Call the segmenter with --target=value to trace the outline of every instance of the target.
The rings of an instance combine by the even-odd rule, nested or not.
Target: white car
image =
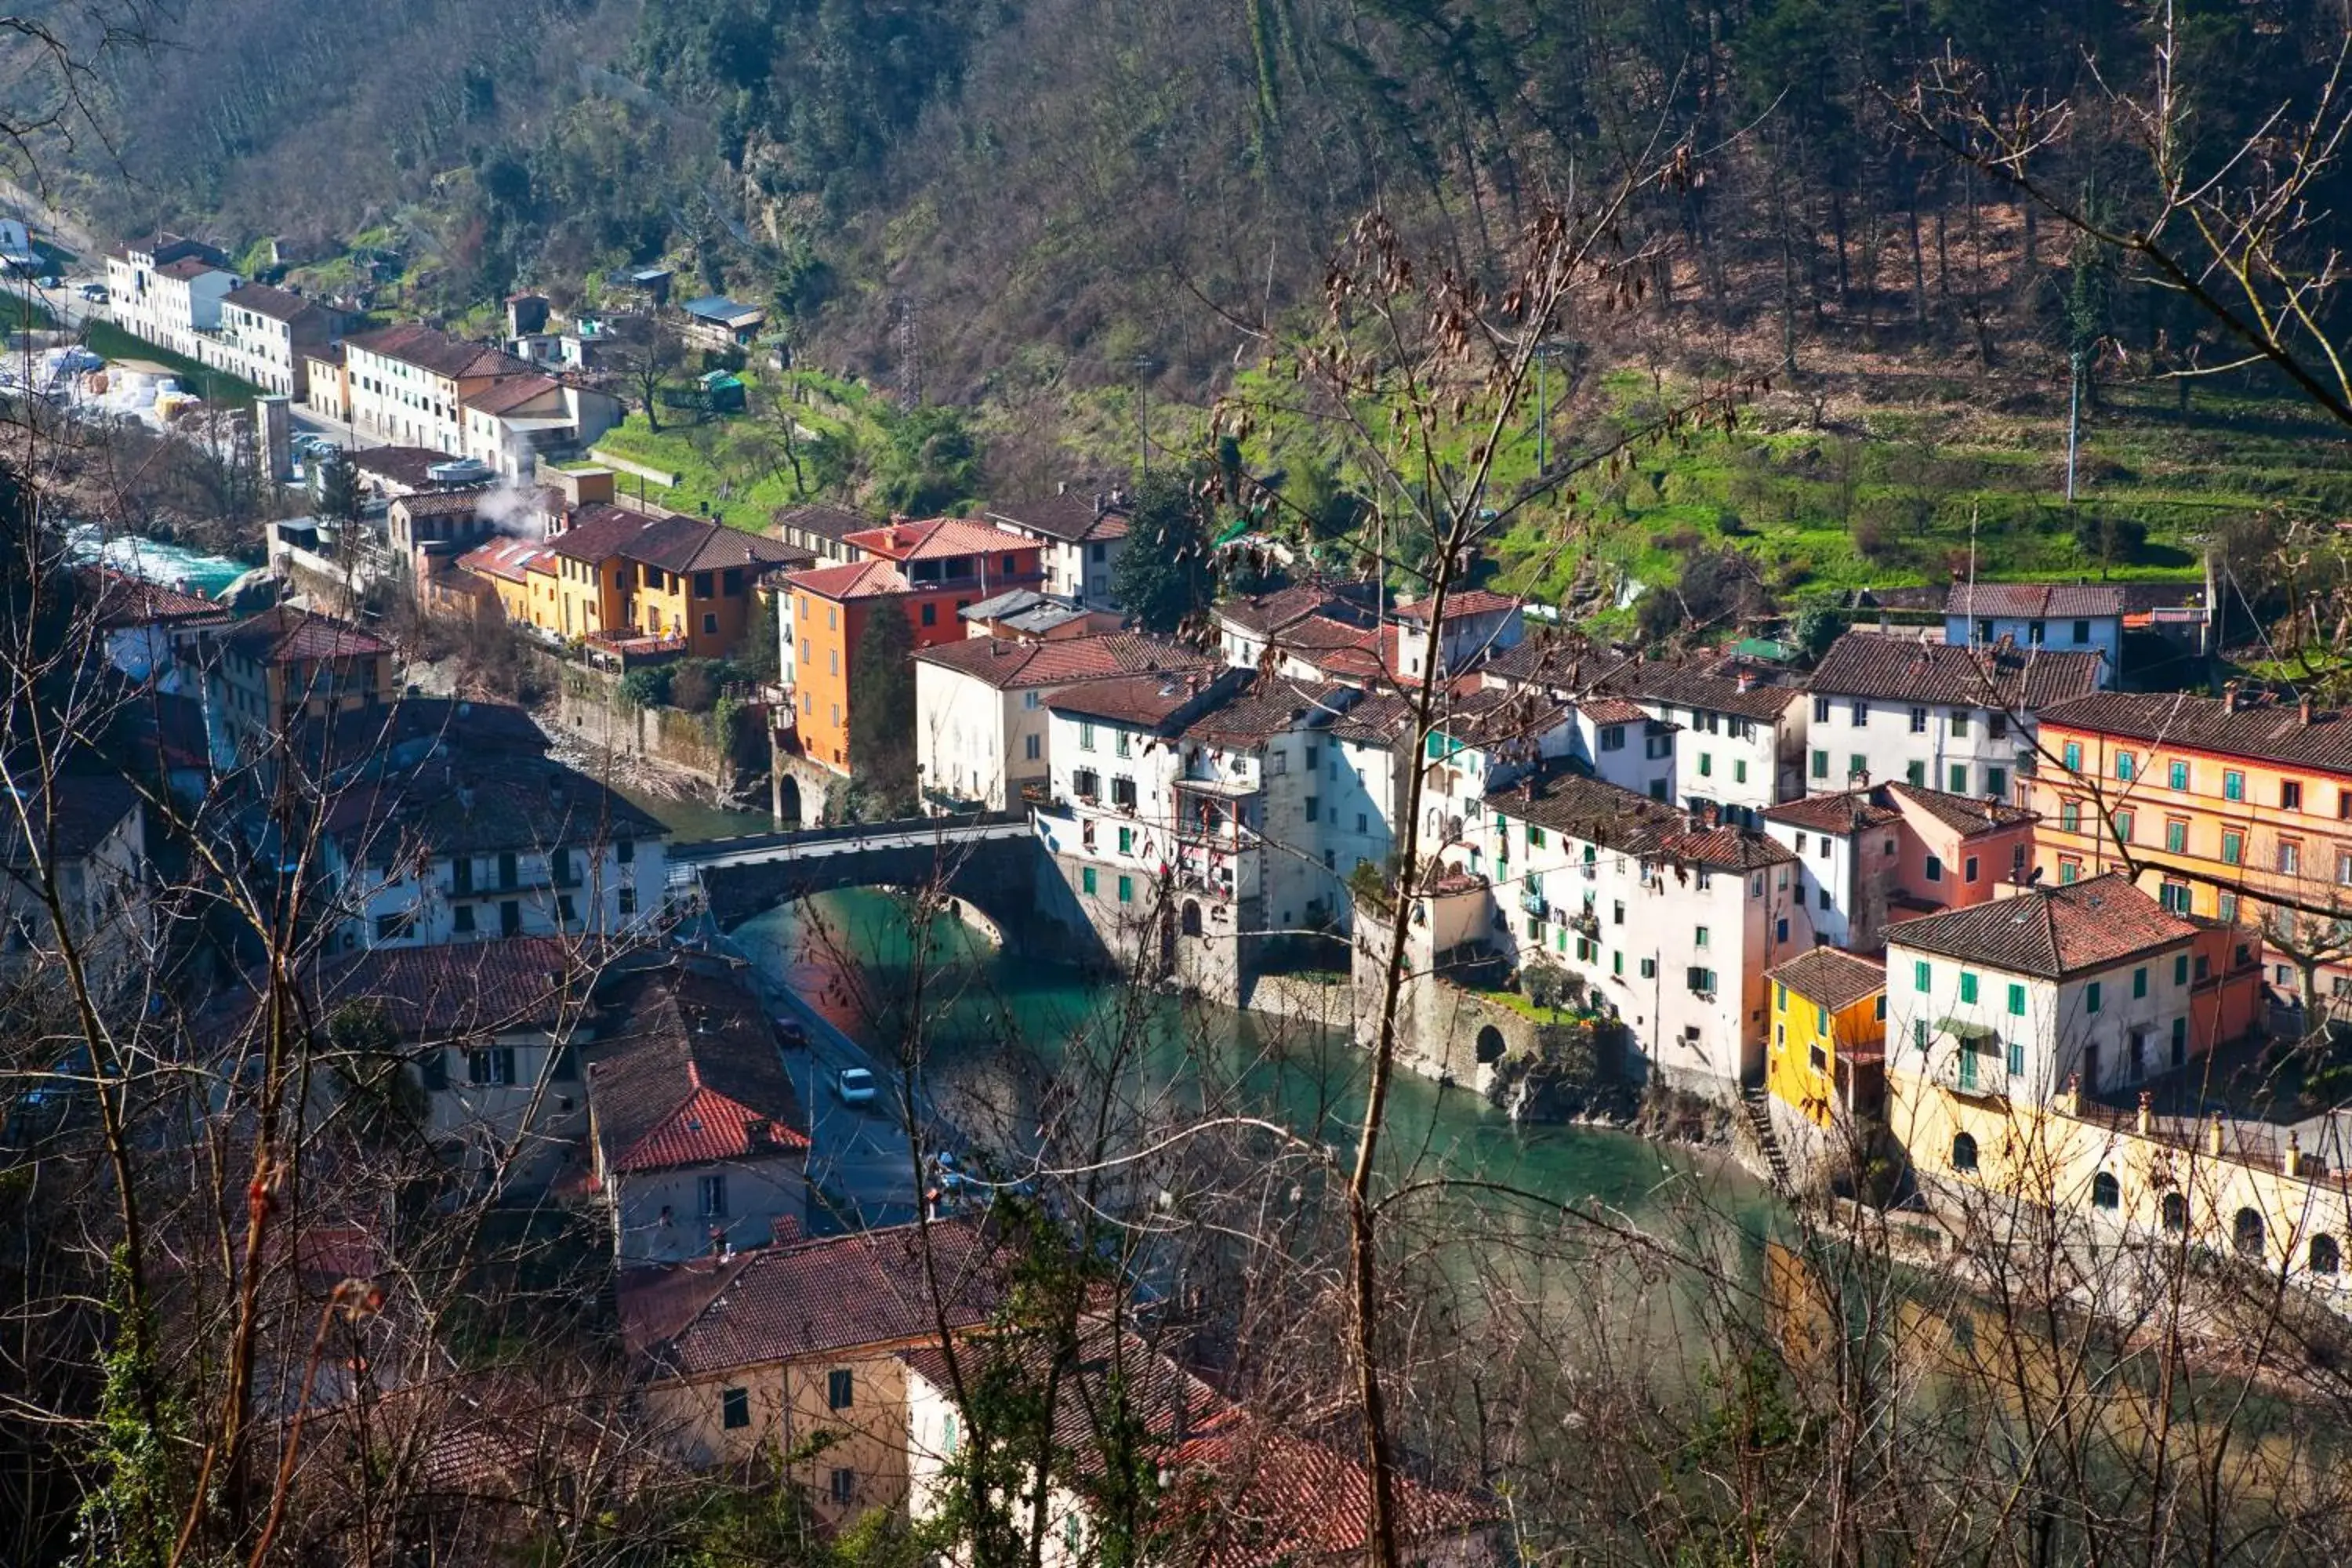
[[[852,1067],[839,1069],[835,1080],[836,1093],[845,1105],[855,1108],[873,1104],[877,1097],[877,1086],[874,1075],[867,1068]]]

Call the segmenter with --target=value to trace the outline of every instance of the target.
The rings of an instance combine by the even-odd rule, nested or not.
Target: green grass
[[[26,330],[28,325],[34,329],[47,329],[54,326],[54,319],[47,307],[12,286],[0,289],[0,331],[12,333]]]
[[[136,360],[160,365],[174,374],[185,390],[220,405],[247,404],[263,395],[260,389],[249,383],[152,344],[123,331],[110,321],[92,320],[87,323],[84,336],[89,348],[109,360]]]

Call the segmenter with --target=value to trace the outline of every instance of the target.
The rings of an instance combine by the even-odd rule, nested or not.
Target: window
[[[1131,733],[1122,729],[1116,732],[1114,738],[1114,753],[1116,757],[1126,758],[1131,756]]]
[[[2111,1172],[2100,1171],[2095,1175],[2092,1186],[2092,1202],[2095,1208],[2111,1212],[2120,1209],[2120,1191],[2118,1180]]]
[[[1851,703],[1851,721],[1856,727],[1863,727],[1867,725],[1869,718],[1869,705],[1866,700],[1856,700]]]
[[[1923,1052],[1927,1049],[1929,1041],[1928,1023],[1923,1018],[1917,1018],[1914,1020],[1913,1033],[1915,1047]]]
[[[2282,782],[2280,787],[2280,806],[2284,810],[2300,811],[2303,802],[2303,786],[2300,781],[2287,780]]]
[[[2173,760],[2168,766],[2168,787],[2177,792],[2185,792],[2189,790],[2190,781],[2189,763],[2184,760]]]
[[[854,1374],[851,1369],[834,1369],[828,1373],[827,1405],[829,1409],[839,1410],[852,1408],[854,1401]]]
[[[1825,779],[1829,774],[1830,754],[1826,750],[1817,749],[1811,752],[1811,776],[1818,779]]]
[[[475,907],[469,904],[461,904],[453,907],[453,930],[459,934],[472,934],[477,929]]]
[[[2135,841],[2136,813],[2130,810],[2116,810],[2113,816],[2114,833],[2118,842],[2128,845]]]
[[[1035,762],[1041,759],[1042,737],[1034,732],[1024,736],[1024,761]]]
[[[2242,862],[2244,837],[2242,832],[2236,830],[2224,830],[2221,836],[2221,857],[2225,864],[2237,865]]]
[[[1954,1137],[1951,1147],[1950,1163],[1952,1169],[1958,1172],[1972,1173],[1979,1169],[1979,1158],[1976,1142],[1970,1134],[1962,1131]]]
[[[1979,977],[1971,972],[1963,971],[1959,976],[1958,995],[1959,1001],[1964,1004],[1975,1004],[1979,999]]]
[[[1694,946],[1704,950],[1710,945],[1710,939],[1709,928],[1703,926],[1696,928]]]
[[[1309,795],[1304,799],[1304,816],[1310,825],[1318,821],[1319,801],[1318,796]]]
[[[2176,956],[2174,967],[2173,984],[2178,986],[2188,984],[2189,977],[2189,958],[2186,953]]]
[[[2026,1014],[2026,988],[2022,984],[2010,983],[2007,986],[2007,1011],[2011,1016],[2021,1017]]]
[[[468,1079],[473,1085],[498,1087],[511,1086],[515,1081],[515,1051],[510,1046],[467,1051]]]
[[[1927,732],[1927,710],[1921,706],[1914,706],[1909,710],[1909,732],[1918,734]]]
[[[2166,823],[2165,847],[2168,851],[2177,853],[2186,853],[2189,827],[2189,824],[2185,819],[2170,818]]]
[[[377,942],[392,942],[404,939],[413,932],[415,918],[413,912],[404,911],[378,917],[375,922],[375,933]]]
[[[2023,1041],[2012,1040],[2007,1047],[2007,1065],[2009,1073],[2014,1077],[2021,1077],[2025,1071]]]
[[[2060,812],[2060,825],[2063,831],[2078,832],[2081,826],[2081,802],[2070,799],[2062,801]]]
[[[1978,857],[1970,856],[1964,859],[1964,883],[1973,884],[1979,879],[1979,862]]]
[[[941,1442],[942,1450],[947,1456],[953,1457],[958,1452],[959,1436],[958,1421],[955,1413],[950,1412],[943,1417]]]
[[[2178,1192],[2170,1192],[2164,1194],[2160,1202],[2160,1224],[2166,1232],[2177,1234],[2186,1230],[2188,1220],[2188,1205],[2185,1195]]]
[[[830,1472],[828,1491],[832,1502],[837,1506],[846,1507],[854,1500],[856,1488],[856,1471],[849,1468],[834,1468]]]
[[[2308,1266],[2312,1273],[2333,1276],[2339,1271],[2341,1264],[2340,1247],[2334,1236],[2320,1232],[2311,1237],[2308,1252]]]
[[[1828,1062],[1827,1054],[1820,1044],[1813,1044],[1809,1050],[1809,1060],[1811,1070],[1817,1074],[1825,1074],[1828,1070]]]
[[[1949,734],[1956,739],[1969,736],[1970,730],[1970,711],[1966,709],[1953,709],[1949,715]]]
[[[1082,720],[1079,724],[1078,744],[1080,751],[1096,751],[1096,726],[1092,721]]]
[[[2185,881],[2167,880],[2159,888],[2159,897],[2161,907],[2173,913],[2185,916],[2190,912],[2190,889]]]
[[[1081,889],[1085,894],[1091,895],[1097,893],[1097,872],[1092,867],[1081,868]]]
[[[2073,641],[2077,646],[2087,645],[2091,640],[2091,622],[2086,619],[2077,619],[2073,621],[2071,629]]]
[[[2301,845],[2297,840],[2281,839],[2277,847],[2277,868],[2280,872],[2289,874],[2299,874],[2301,868]]]
[[[1867,757],[1860,753],[1851,753],[1849,757],[1849,764],[1847,774],[1849,780],[1857,780],[1868,776]]]
[[[2147,997],[2148,987],[2148,971],[2146,965],[2135,967],[2132,983],[2132,994],[2135,999]]]
[[[1932,968],[1928,960],[1915,961],[1914,972],[1915,990],[1924,993],[1931,990],[1932,975]]]
[[[2235,923],[2239,913],[2239,899],[2237,894],[2231,892],[2222,892],[2218,896],[2217,908],[2218,918],[2226,923]]]
[[[1625,742],[1624,728],[1621,725],[1610,725],[1602,728],[1600,732],[1600,749],[1605,752],[1624,750]]]
[[[1987,767],[1985,795],[1997,799],[2005,799],[2009,794],[2006,770],[2000,767]]]
[[[725,1174],[714,1173],[698,1177],[698,1193],[699,1214],[706,1218],[724,1218],[728,1214]]]
[[[2062,753],[2063,765],[2069,772],[2080,773],[2082,764],[2082,748],[2080,742],[2069,741],[2063,744]]]
[[[1943,871],[1940,858],[1931,855],[1926,858],[1925,875],[1927,880],[1931,883],[1937,883],[1942,880]]]
[[[702,616],[702,631],[707,636],[716,636],[719,631],[719,624],[716,613],[707,613]]]
[[[1712,753],[1701,752],[1698,758],[1698,774],[1703,777],[1712,777]]]
[[[1655,978],[1657,973],[1657,965],[1654,958],[1645,957],[1639,961],[1639,977],[1646,979]]]
[[[2132,782],[2135,776],[2136,765],[2134,753],[2126,751],[2120,751],[2116,754],[2115,775],[2119,782]]]
[[[1132,854],[1136,830],[1127,826],[1120,826],[1118,831],[1118,852],[1123,855]]]
[[[2235,770],[2225,770],[2223,794],[2226,800],[2236,802],[2243,801],[2245,797],[2245,779],[2242,772]]]
[[[1812,721],[1818,723],[1828,723],[1831,714],[1831,699],[1824,696],[1816,696],[1813,700],[1812,709]]]
[[[1687,972],[1687,987],[1694,994],[1704,995],[1712,995],[1717,988],[1717,975],[1714,970],[1693,965]]]
[[[729,1430],[747,1427],[750,1424],[749,1397],[748,1389],[740,1387],[722,1389],[722,1426]]]
[[[1776,1003],[1778,1007],[1783,1011],[1787,1009],[1789,1002],[1789,993],[1785,984],[1777,984],[1776,988]]]
[[[1120,903],[1133,902],[1133,880],[1130,876],[1121,875],[1118,879],[1118,899]]]

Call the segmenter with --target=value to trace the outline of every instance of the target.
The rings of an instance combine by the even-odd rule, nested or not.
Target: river
[[[96,559],[129,575],[213,597],[251,568],[239,561],[127,534],[107,535],[94,524],[76,526],[69,534],[69,548],[83,559]]]

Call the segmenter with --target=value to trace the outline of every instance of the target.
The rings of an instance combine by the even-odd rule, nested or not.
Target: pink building
[[[2021,884],[2031,875],[2033,813],[2006,804],[1902,784],[1887,784],[1783,803],[1763,812],[1767,834],[1796,853],[1816,941],[1859,953],[1883,947],[1886,921],[1985,902],[2002,886]]]

